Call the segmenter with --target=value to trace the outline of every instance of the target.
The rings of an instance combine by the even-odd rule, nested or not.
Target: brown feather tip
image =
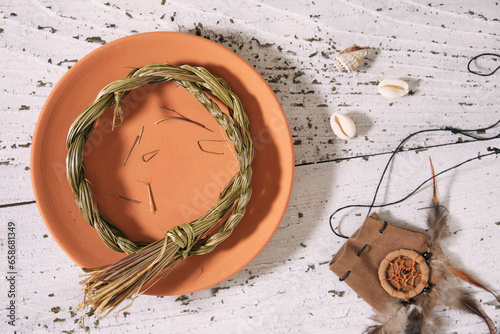
[[[488,315],[481,310],[478,303],[465,289],[461,287],[457,287],[457,282],[450,285],[441,292],[441,296],[444,302],[452,308],[471,314],[473,314],[479,317],[484,320],[488,327],[490,334],[494,334],[494,325],[492,321],[488,316]]]
[[[482,311],[479,307],[478,303],[470,296],[466,294],[460,300],[462,304],[462,305],[461,309],[467,312],[472,313],[478,316],[484,320],[488,327],[490,334],[495,334],[494,329],[495,331],[494,325],[492,321],[488,316],[487,314]]]
[[[432,173],[433,185],[433,199],[435,207],[439,206],[438,205],[437,188],[436,177],[435,172],[432,161],[431,157],[429,157],[430,164]]]
[[[499,303],[500,303],[500,297],[497,295],[490,289],[473,277],[469,274],[463,270],[458,268],[453,267],[449,267],[449,269],[455,276],[468,283],[484,290],[488,292],[494,296]]]

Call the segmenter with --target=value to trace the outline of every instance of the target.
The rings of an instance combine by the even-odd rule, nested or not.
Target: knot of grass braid
[[[195,233],[193,229],[190,224],[183,224],[173,228],[168,231],[165,235],[174,243],[179,246],[180,249],[179,252],[183,258],[189,257],[189,252],[193,246],[195,239]]]
[[[75,199],[86,221],[95,228],[101,239],[109,248],[130,255],[114,264],[96,269],[83,269],[91,275],[83,281],[85,294],[84,302],[78,307],[82,308],[92,305],[97,314],[107,309],[111,309],[107,314],[126,299],[139,292],[144,284],[151,283],[153,278],[162,272],[167,273],[181,259],[189,256],[206,254],[229,237],[233,229],[243,216],[251,195],[250,183],[252,175],[251,165],[254,151],[250,133],[249,122],[239,99],[231,90],[228,84],[221,78],[213,75],[204,68],[186,65],[180,66],[154,64],[132,70],[126,78],[111,83],[102,90],[96,99],[73,123],[67,136],[67,177]],[[83,160],[83,151],[85,143],[90,136],[99,117],[109,107],[115,105],[113,125],[117,126],[123,123],[121,101],[131,90],[147,84],[163,83],[171,80],[191,93],[215,119],[233,144],[239,169],[221,192],[217,203],[198,219],[171,229],[165,233],[165,238],[152,243],[134,242],[109,220],[97,206],[91,186],[85,176],[85,168]],[[217,104],[208,97],[205,91],[209,91],[228,107],[229,116],[221,111]],[[134,270],[130,270],[130,263],[134,263]]]

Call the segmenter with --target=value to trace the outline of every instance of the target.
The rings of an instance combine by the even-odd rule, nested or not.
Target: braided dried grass
[[[193,255],[201,255],[209,253],[218,245],[229,237],[234,228],[242,218],[251,195],[252,162],[254,153],[248,118],[239,99],[224,80],[201,67],[152,64],[131,71],[125,78],[111,83],[102,89],[93,103],[73,122],[67,137],[67,177],[75,199],[87,223],[94,227],[104,244],[111,249],[129,254],[114,264],[92,269],[83,268],[86,278],[80,282],[84,293],[83,302],[77,307],[83,310],[91,306],[90,315],[95,314],[104,317],[128,299],[131,304],[136,297],[144,292],[159,279],[166,276],[179,261]],[[86,178],[83,151],[86,142],[90,136],[98,119],[107,108],[114,105],[113,127],[119,126],[123,121],[122,100],[131,90],[147,84],[158,84],[171,81],[189,91],[214,118],[233,144],[236,158],[240,167],[237,172],[221,191],[217,203],[197,219],[168,230],[163,239],[150,243],[134,241],[118,228],[99,208],[89,182]],[[208,91],[227,106],[228,114],[222,112],[216,103],[207,96]]]

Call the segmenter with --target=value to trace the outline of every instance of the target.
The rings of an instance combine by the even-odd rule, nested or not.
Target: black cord
[[[471,59],[470,60],[467,65],[467,69],[470,73],[481,76],[490,76],[494,74],[499,68],[500,70],[500,66],[499,66],[494,70],[492,72],[488,73],[485,74],[476,72],[471,70],[470,67],[471,63],[478,58],[484,56],[490,56],[499,57],[500,59],[500,55],[499,54],[487,53],[483,53],[476,56]]]
[[[458,133],[477,141],[491,140],[493,139],[500,138],[500,134],[493,137],[477,137],[470,134],[467,132],[478,132],[485,131],[494,127],[499,124],[500,124],[500,120],[492,125],[484,128],[474,129],[458,129],[450,127],[447,127],[443,129],[428,129],[415,132],[409,135],[401,141],[397,147],[390,156],[388,161],[381,176],[378,184],[369,210],[367,216],[370,214],[371,209],[376,200],[377,195],[381,184],[387,170],[391,162],[395,155],[400,149],[403,144],[409,139],[414,136],[422,133],[431,132],[437,132],[446,131],[450,132],[454,134]]]
[[[334,234],[342,238],[348,239],[349,237],[336,232],[333,226],[332,221],[335,214],[342,210],[355,207],[358,208],[369,208],[367,216],[368,216],[373,208],[379,208],[401,203],[415,193],[426,183],[433,179],[433,176],[422,183],[414,190],[409,194],[403,198],[395,202],[378,205],[374,205],[382,181],[389,166],[396,153],[398,153],[401,147],[409,138],[422,133],[444,131],[448,131],[457,134],[457,133],[471,138],[475,141],[485,141],[500,138],[500,134],[492,137],[478,137],[469,133],[472,132],[478,132],[485,131],[494,127],[500,123],[500,120],[494,124],[485,128],[473,129],[459,129],[448,127],[441,129],[428,129],[415,132],[409,135],[402,140],[397,147],[391,154],[380,178],[372,201],[370,205],[348,205],[335,210],[331,215],[329,219],[330,227]],[[500,153],[500,149],[488,147],[488,149],[491,153],[476,156],[476,157],[468,159],[454,166],[440,172],[436,174],[436,177],[446,172],[459,167],[464,164],[487,156]]]
[[[345,206],[338,209],[330,216],[330,228],[332,229],[333,233],[342,238],[348,239],[349,237],[343,235],[335,231],[332,224],[332,220],[334,215],[338,212],[345,209],[350,208],[380,208],[401,203],[410,197],[423,187],[427,182],[431,181],[435,177],[430,177],[423,182],[416,188],[411,192],[403,198],[396,201],[384,204],[376,205],[371,204],[369,205],[362,205],[358,204],[350,205]],[[481,159],[481,158],[496,154],[500,154],[500,149],[496,148],[489,148],[492,152],[487,154],[479,155],[473,158],[468,159],[458,164],[444,170],[440,172],[435,175],[436,177],[449,171],[459,167],[467,163],[472,161]]]

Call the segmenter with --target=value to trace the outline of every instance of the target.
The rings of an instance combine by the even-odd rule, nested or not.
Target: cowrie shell
[[[378,86],[379,93],[383,96],[390,99],[401,97],[409,93],[409,87],[408,83],[400,79],[391,78],[389,79],[385,79],[380,82]]]
[[[342,139],[346,140],[352,138],[356,133],[356,126],[353,120],[349,117],[345,115],[336,112],[330,117],[330,122],[332,129],[336,136]]]

